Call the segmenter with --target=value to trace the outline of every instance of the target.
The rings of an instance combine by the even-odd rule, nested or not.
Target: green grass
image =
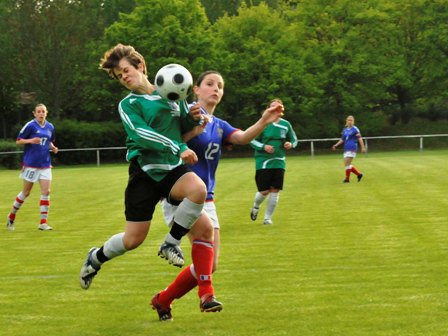
[[[222,312],[213,314],[199,313],[197,292],[191,292],[174,304],[174,323],[161,323],[148,305],[150,298],[174,278],[179,271],[156,256],[158,247],[167,231],[158,208],[148,238],[141,247],[105,265],[89,290],[81,290],[78,283],[79,270],[89,248],[100,245],[110,236],[124,228],[123,194],[127,178],[127,165],[115,165],[55,168],[49,222],[56,229],[50,233],[36,230],[39,219],[37,186],[18,214],[15,233],[0,228],[0,331],[1,336],[24,335],[84,335],[184,335],[345,335],[446,335],[448,328],[448,180],[446,176],[447,151],[427,151],[361,155],[353,162],[366,175],[361,183],[342,184],[343,168],[341,155],[310,157],[306,155],[288,158],[285,184],[272,226],[250,221],[249,213],[255,191],[253,159],[226,159],[221,162],[216,192],[222,239],[220,267],[213,277],[217,296],[225,305]],[[2,191],[0,211],[5,217],[21,185],[17,171],[0,170],[0,183]],[[183,247],[189,260],[189,245],[184,242]]]

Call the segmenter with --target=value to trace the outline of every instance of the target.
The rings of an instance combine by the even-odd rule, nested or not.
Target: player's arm
[[[260,119],[254,124],[245,130],[244,131],[240,130],[232,133],[229,138],[228,141],[233,144],[244,145],[249,143],[263,131],[268,125],[276,120],[279,116],[283,115],[284,107],[280,104],[267,108],[263,113]],[[256,147],[252,146],[253,147],[257,149]]]
[[[364,154],[366,151],[366,147],[365,147],[363,139],[360,133],[359,133],[355,136],[357,136],[358,143],[360,144],[361,150]]]
[[[296,148],[298,144],[298,139],[290,123],[288,121],[287,125],[288,129],[287,137],[288,141],[285,142],[284,147],[286,149]]]
[[[336,148],[340,145],[344,143],[345,142],[341,139],[339,139],[337,143],[332,146],[332,149],[335,150],[336,150]]]
[[[53,142],[50,142],[50,150],[55,154],[59,153],[58,152],[58,147],[55,146]]]
[[[155,130],[147,125],[146,121],[142,117],[140,111],[135,106],[121,102],[119,105],[119,112],[127,135],[142,148],[157,151],[170,151],[175,155],[180,156],[182,152],[186,151],[188,148],[185,143],[180,143],[165,136],[159,133]]]
[[[16,143],[16,144],[20,145],[33,144],[40,144],[41,142],[41,138],[39,137],[36,137],[28,139],[21,138],[17,138]]]
[[[194,104],[189,107],[186,101],[184,100],[179,102],[180,106],[180,112],[181,130],[182,134],[187,133],[193,130],[198,126],[202,126],[205,127],[206,123],[204,120],[204,116],[201,112],[199,104]],[[195,130],[198,132],[199,128]]]

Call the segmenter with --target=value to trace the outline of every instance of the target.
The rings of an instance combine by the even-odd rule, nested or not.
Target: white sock
[[[267,196],[262,195],[260,192],[257,192],[255,196],[253,207],[258,208],[259,208],[262,203],[266,198]]]
[[[124,246],[123,240],[125,232],[123,232],[115,235],[110,238],[104,243],[103,250],[104,255],[108,258],[111,259],[118,256],[122,255],[127,251]]]
[[[179,224],[181,226],[186,229],[190,229],[196,221],[200,215],[204,206],[204,203],[200,204],[195,203],[186,198],[184,198],[177,208],[174,214],[174,222]]]
[[[277,192],[271,192],[268,200],[266,208],[265,219],[271,219],[272,216],[275,210],[278,203],[279,197],[279,193]]]

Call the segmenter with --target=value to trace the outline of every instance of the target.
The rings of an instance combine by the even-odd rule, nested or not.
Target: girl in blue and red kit
[[[354,125],[355,121],[354,117],[350,115],[346,119],[346,124],[344,130],[343,128],[341,139],[337,143],[332,146],[334,151],[340,144],[344,143],[344,154],[345,178],[342,183],[350,183],[350,174],[353,172],[357,177],[359,183],[363,177],[363,174],[359,171],[352,165],[352,161],[356,156],[358,146],[358,142],[363,153],[367,151],[366,150],[359,128]]]
[[[27,197],[29,196],[35,182],[39,182],[41,191],[40,200],[40,222],[38,229],[44,231],[52,230],[52,227],[48,225],[47,221],[50,204],[50,192],[52,177],[50,151],[56,154],[59,149],[54,145],[55,137],[54,126],[46,120],[48,112],[45,104],[37,104],[33,112],[35,118],[24,125],[20,131],[15,143],[19,145],[24,145],[24,153],[22,165],[22,171],[19,177],[23,179],[23,189],[16,197],[11,211],[7,217],[7,229],[13,232],[16,215]]]

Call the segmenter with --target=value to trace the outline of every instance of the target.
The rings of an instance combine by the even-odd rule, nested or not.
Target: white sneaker
[[[52,230],[53,228],[47,224],[39,224],[38,229],[43,231]]]
[[[272,225],[273,223],[271,219],[264,219],[264,220],[263,224],[268,225]]]
[[[6,226],[9,231],[14,231],[15,229],[14,225],[14,221],[9,218],[9,214],[7,217],[7,221]]]

